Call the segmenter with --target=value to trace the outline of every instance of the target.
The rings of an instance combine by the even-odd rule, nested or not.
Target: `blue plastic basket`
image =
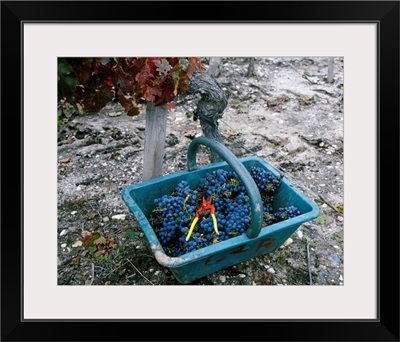
[[[258,157],[247,157],[238,159],[224,146],[216,141],[200,136],[192,141],[188,150],[188,171],[183,171],[163,176],[140,183],[128,186],[122,190],[122,198],[143,231],[158,262],[169,269],[180,283],[186,284],[227,267],[276,250],[296,231],[301,224],[319,216],[320,212],[318,206],[290,183],[286,178],[281,178],[281,185],[274,196],[274,209],[281,207],[295,206],[301,211],[300,215],[262,228],[263,212],[263,206],[259,191],[248,170],[253,166],[262,168],[279,177],[279,173],[270,165]],[[181,180],[185,180],[194,189],[206,174],[221,168],[227,170],[234,170],[244,184],[251,203],[252,213],[250,227],[246,233],[217,243],[177,257],[170,257],[164,251],[149,221],[150,215],[154,207],[154,199],[171,194]],[[224,161],[197,168],[196,155],[199,145],[204,145],[212,149],[219,154]]]

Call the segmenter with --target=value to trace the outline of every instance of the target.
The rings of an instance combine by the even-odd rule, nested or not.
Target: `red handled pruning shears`
[[[196,211],[196,215],[195,218],[192,223],[188,233],[186,237],[186,241],[188,241],[198,220],[205,215],[209,213],[210,213],[211,216],[213,221],[214,229],[217,235],[219,235],[217,224],[217,221],[215,215],[215,208],[212,204],[211,205],[213,196],[211,196],[209,201],[206,201],[204,197],[202,199],[202,206]]]

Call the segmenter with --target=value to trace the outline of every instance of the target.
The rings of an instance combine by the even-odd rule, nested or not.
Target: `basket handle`
[[[252,217],[249,228],[245,234],[250,238],[254,238],[258,236],[262,227],[263,217],[264,213],[263,204],[259,190],[253,178],[245,167],[233,153],[218,141],[204,137],[200,137],[193,139],[188,148],[187,161],[188,171],[193,171],[197,169],[196,156],[200,145],[204,145],[215,152],[224,160],[229,164],[243,183],[246,190],[249,196],[252,212]]]

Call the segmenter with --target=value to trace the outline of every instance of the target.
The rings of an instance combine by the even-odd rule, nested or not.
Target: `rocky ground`
[[[246,76],[249,63],[246,58],[222,58],[221,73],[217,80],[229,97],[229,103],[219,124],[219,129],[224,138],[224,143],[238,158],[256,154],[284,174],[287,179],[318,204],[322,214],[317,218],[302,224],[286,243],[274,252],[235,265],[195,281],[190,285],[343,285],[343,242],[344,236],[343,191],[343,59],[334,58],[334,77],[332,83],[327,83],[328,58],[256,57],[254,75]],[[121,197],[121,190],[128,185],[141,182],[143,163],[145,116],[143,112],[137,117],[126,116],[118,106],[111,103],[100,112],[73,116],[58,129],[58,285],[180,285],[169,269],[158,264],[143,233]],[[179,105],[169,113],[163,174],[185,170],[187,149],[193,137],[202,135],[200,124],[191,117],[198,98],[186,96],[179,99]],[[198,159],[199,164],[209,162],[205,154]],[[203,57],[204,64],[208,69],[208,59]]]

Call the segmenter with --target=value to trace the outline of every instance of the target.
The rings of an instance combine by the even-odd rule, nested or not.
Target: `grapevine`
[[[201,248],[244,234],[250,226],[251,216],[251,209],[250,200],[246,193],[245,187],[234,171],[230,171],[222,169],[218,169],[209,173],[201,179],[197,187],[191,188],[187,181],[182,180],[170,195],[164,195],[154,200],[154,208],[150,215],[150,222],[166,254],[172,257],[176,257]],[[261,168],[252,166],[249,171],[260,192],[264,207],[263,227],[292,218],[301,214],[300,210],[294,206],[282,207],[274,211],[274,196],[281,184],[281,179]],[[213,204],[218,225],[219,235],[213,230],[213,219],[209,215],[201,218],[190,239],[186,242],[186,237],[197,210],[202,202],[202,197],[208,199],[213,196]]]
[[[141,101],[153,102],[156,106],[160,106],[170,109],[176,106],[173,101],[178,94],[187,91],[190,79],[197,69],[204,70],[199,57],[151,57],[147,58],[141,57],[137,58],[126,57],[105,58],[60,58],[58,62],[58,100],[74,107],[75,112],[87,111],[98,112],[111,101],[119,102],[130,117],[140,114],[139,107]],[[63,114],[63,110],[59,110],[59,115]]]

